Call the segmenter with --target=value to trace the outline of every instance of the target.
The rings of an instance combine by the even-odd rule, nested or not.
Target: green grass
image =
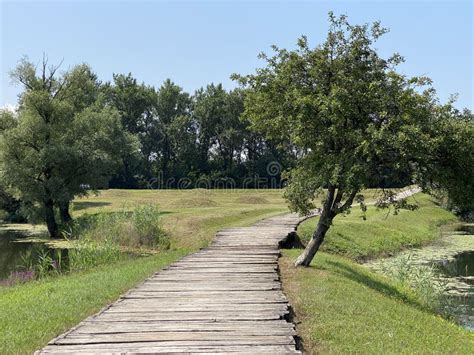
[[[394,283],[382,276],[374,274],[365,268],[346,258],[325,253],[318,253],[310,268],[293,268],[293,262],[301,251],[287,249],[280,260],[284,289],[295,311],[298,323],[297,330],[303,341],[304,348],[307,353],[339,354],[344,353],[387,354],[471,354],[474,347],[473,336],[466,330],[432,313],[423,306],[412,291],[404,286]]]
[[[183,251],[177,251],[163,252],[158,255],[131,260],[127,262],[104,266],[85,272],[80,272],[53,278],[36,281],[13,287],[0,289],[0,354],[25,353],[30,353],[43,346],[51,339],[73,326],[88,316],[95,313],[107,304],[115,300],[123,293],[161,268],[166,266],[187,252]]]
[[[344,216],[337,216],[327,234],[321,250],[326,252],[345,256],[354,260],[360,261],[378,256],[390,255],[404,248],[420,246],[435,239],[439,234],[439,226],[451,222],[456,221],[456,217],[451,213],[439,207],[428,195],[419,193],[412,197],[410,202],[416,201],[420,207],[416,211],[400,210],[398,215],[388,214],[388,210],[378,210],[373,206],[368,206],[367,221],[362,219],[362,212],[355,206],[351,214]],[[298,229],[298,234],[305,243],[310,239],[317,222],[317,218],[313,218],[302,223]]]
[[[138,206],[149,205],[157,206],[161,212],[160,220],[171,243],[169,251],[157,251],[156,255],[122,261],[116,264],[99,266],[90,270],[38,281],[9,288],[0,288],[0,353],[28,353],[43,346],[51,339],[114,300],[121,294],[141,281],[153,272],[167,265],[180,256],[209,244],[217,230],[232,226],[247,226],[265,217],[288,212],[281,190],[237,190],[227,191],[189,190],[185,191],[167,190],[106,190],[95,196],[74,201],[74,216],[79,217],[85,214],[105,214],[134,209]],[[288,269],[286,273],[295,272],[294,284],[285,284],[300,316],[304,309],[308,317],[303,318],[302,330],[304,339],[320,339],[326,348],[316,349],[343,349],[350,347],[357,352],[364,352],[365,343],[350,344],[359,340],[357,336],[358,330],[368,336],[368,331],[360,330],[367,318],[362,310],[373,305],[369,301],[382,302],[380,297],[397,305],[398,318],[390,319],[383,312],[384,303],[380,304],[376,316],[381,318],[372,320],[374,330],[384,329],[383,322],[399,322],[398,327],[403,327],[401,319],[406,315],[415,324],[418,313],[424,316],[412,331],[421,329],[424,318],[434,321],[433,328],[441,333],[454,334],[453,342],[459,339],[461,352],[465,343],[461,335],[465,334],[457,327],[421,309],[416,304],[413,294],[396,298],[327,268],[325,273],[317,269],[298,270]],[[345,218],[338,217],[326,243],[325,249],[358,259],[394,251],[402,247],[426,242],[436,236],[435,225],[455,219],[452,215],[440,209],[425,196],[421,194],[418,199],[422,207],[416,212],[401,211],[400,216],[390,216],[385,220],[385,214],[369,208],[368,221],[361,221],[357,211]],[[318,254],[316,261],[336,267],[325,261],[335,258],[347,266],[347,272],[363,272],[360,267],[342,258]],[[327,343],[325,333],[320,334],[319,329],[342,329],[343,334],[331,334]],[[314,218],[299,227],[307,236],[315,222]],[[361,301],[351,306],[351,294],[353,287]],[[301,300],[292,293],[298,289],[304,289],[307,293]],[[299,251],[287,252],[283,260],[288,263]],[[400,329],[400,344],[410,331]],[[357,328],[345,328],[346,316]],[[443,341],[445,335],[439,335],[440,340],[430,333],[434,337],[433,344]],[[388,282],[370,274],[378,280],[376,284]],[[333,317],[335,312],[341,312],[341,317]],[[319,330],[312,334],[307,328]],[[356,244],[354,249],[350,244],[352,240]],[[373,227],[375,223],[385,227]],[[412,345],[407,341],[407,350]],[[357,306],[362,308],[350,312]]]

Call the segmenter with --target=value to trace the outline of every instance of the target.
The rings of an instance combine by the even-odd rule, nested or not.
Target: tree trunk
[[[60,202],[59,205],[61,221],[66,224],[72,221],[72,217],[69,210],[70,205],[69,201],[65,202]]]
[[[55,219],[54,209],[54,205],[53,201],[51,199],[44,201],[45,215],[45,219],[47,226],[48,231],[51,237],[56,239],[60,238],[60,236],[58,226]]]
[[[326,198],[324,202],[322,211],[318,222],[317,227],[310,241],[301,255],[297,259],[295,262],[295,266],[309,266],[315,255],[319,249],[324,240],[326,233],[330,226],[335,215],[332,210],[335,197],[336,188],[333,186],[329,186]],[[340,199],[339,192],[336,199]]]
[[[315,255],[319,249],[324,240],[326,233],[329,228],[329,224],[324,222],[322,216],[319,221],[316,229],[310,241],[301,255],[297,259],[295,262],[295,266],[305,266],[305,267],[309,266]]]
[[[336,193],[336,187],[331,184],[328,188],[327,197],[323,205],[323,209],[316,229],[310,241],[306,247],[303,253],[299,256],[295,262],[295,266],[309,266],[311,262],[324,240],[326,233],[330,227],[336,215],[345,211],[350,208],[356,195],[358,190],[352,190],[349,196],[345,202],[341,203],[345,191],[339,186]]]

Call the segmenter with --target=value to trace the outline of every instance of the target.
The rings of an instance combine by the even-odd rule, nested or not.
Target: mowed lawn
[[[357,262],[368,258],[390,254],[402,249],[427,243],[439,236],[439,226],[456,220],[455,216],[440,208],[428,195],[418,194],[414,197],[420,207],[417,211],[400,211],[398,215],[387,215],[387,211],[369,207],[366,221],[362,220],[357,209],[347,216],[337,216],[328,234],[322,252],[318,253],[309,268],[294,268],[293,263],[301,250],[285,250],[280,261],[284,289],[296,313],[297,327],[307,353],[339,354],[344,353],[383,354],[473,354],[474,340],[473,334],[431,312],[417,298],[416,294],[410,289],[372,272]],[[315,217],[299,226],[298,233],[304,241],[309,239],[317,221]]]
[[[407,288],[392,282],[383,276],[372,273],[366,268],[340,256],[323,253],[318,254],[309,268],[293,268],[293,262],[301,251],[295,250],[285,250],[280,261],[284,290],[294,309],[296,316],[298,334],[302,337],[304,350],[309,354],[472,354],[474,349],[474,337],[470,332],[426,310],[419,304],[415,295]]]
[[[165,267],[186,253],[183,251],[167,251],[159,254],[95,268],[86,272],[80,272],[48,279],[44,279],[8,288],[0,288],[0,354],[30,354],[47,344],[48,341],[67,330],[85,318],[97,312],[106,305],[114,301],[123,293],[161,268]]]
[[[337,216],[328,232],[321,250],[333,254],[342,255],[354,260],[361,261],[379,256],[387,256],[405,248],[421,246],[439,237],[439,226],[458,220],[452,213],[440,207],[429,195],[419,193],[407,199],[411,203],[416,203],[418,207],[415,211],[405,210],[399,210],[397,214],[385,209],[381,210],[369,205],[366,215],[366,221],[362,217],[362,211],[357,207],[353,207],[350,214]],[[317,224],[318,218],[312,218],[299,225],[298,232],[300,238],[305,242],[309,240]]]

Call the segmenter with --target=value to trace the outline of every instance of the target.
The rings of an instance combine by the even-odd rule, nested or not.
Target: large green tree
[[[54,210],[59,208],[62,219],[66,222],[70,219],[69,204],[74,197],[85,194],[90,190],[105,186],[110,176],[115,169],[120,153],[132,144],[132,140],[123,131],[118,113],[115,109],[103,105],[100,96],[99,83],[96,76],[87,65],[79,65],[59,75],[57,66],[48,66],[46,59],[39,68],[24,58],[12,73],[12,78],[22,85],[24,89],[20,96],[17,116],[9,128],[2,132],[1,147],[1,165],[3,182],[18,191],[22,201],[40,209],[41,215],[46,223],[51,237],[58,238],[60,234]]]
[[[430,144],[431,154],[422,164],[417,182],[429,192],[434,194],[446,203],[446,207],[450,208],[463,217],[472,218],[474,206],[474,115],[468,110],[460,111],[454,108],[451,101],[447,104],[439,107],[434,111],[434,122],[430,127]]]
[[[227,93],[220,83],[217,85],[211,84],[206,87],[195,91],[192,114],[197,126],[197,148],[199,159],[199,169],[201,173],[207,174],[211,171],[210,160],[212,159],[213,149],[217,142],[218,128],[226,114]]]
[[[274,47],[274,55],[260,55],[266,62],[266,66],[247,76],[234,75],[248,91],[246,96],[245,115],[257,130],[264,131],[267,137],[289,140],[304,153],[296,162],[296,167],[289,172],[289,185],[285,192],[292,209],[306,214],[314,207],[313,202],[317,194],[324,193],[323,204],[319,221],[312,237],[305,250],[297,260],[296,265],[308,266],[324,240],[326,233],[337,215],[348,212],[354,202],[362,202],[361,190],[384,178],[392,180],[404,178],[413,171],[429,152],[429,144],[426,138],[436,103],[432,89],[421,90],[423,85],[429,82],[424,78],[406,78],[394,71],[403,58],[396,54],[384,60],[373,47],[378,38],[388,31],[377,22],[371,25],[351,25],[344,16],[337,17],[330,13],[330,26],[326,40],[316,48],[311,48],[305,36],[299,39],[295,50],[287,50]]]

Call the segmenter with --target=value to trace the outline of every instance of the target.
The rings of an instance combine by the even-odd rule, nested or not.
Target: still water
[[[26,255],[30,254],[30,261],[34,262],[36,260],[42,255],[49,254],[53,257],[61,250],[57,249],[54,249],[41,242],[29,242],[27,238],[31,237],[31,233],[24,230],[15,230],[1,229],[0,227],[0,281],[3,280],[8,279],[12,272],[17,271],[22,269],[25,263],[23,259]]]
[[[446,287],[446,293],[449,297],[450,301],[450,305],[447,311],[464,327],[474,332],[474,224],[466,224],[464,225],[459,225],[453,229],[453,226],[442,229],[442,234],[440,238],[432,244],[426,246],[418,249],[414,249],[403,251],[392,257],[379,259],[368,262],[367,266],[377,271],[383,272],[383,270],[397,264],[400,259],[409,260],[411,265],[430,265],[434,267],[436,280],[442,280]]]
[[[443,260],[436,263],[437,268],[443,275],[447,276],[460,277],[464,279],[471,284],[473,283],[473,278],[470,277],[474,275],[474,251],[467,251],[456,254],[452,259],[447,260]]]

